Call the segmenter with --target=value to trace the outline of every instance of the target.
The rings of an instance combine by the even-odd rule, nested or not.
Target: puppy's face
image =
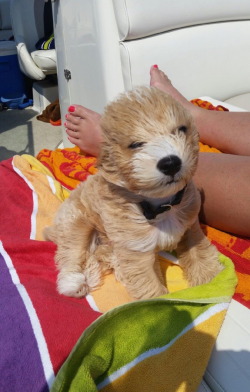
[[[122,186],[135,193],[148,197],[166,197],[179,191],[189,182],[196,169],[198,157],[198,135],[191,116],[181,105],[170,96],[155,88],[142,87],[127,93],[123,94],[115,101],[107,106],[101,122],[104,136],[104,140],[98,166],[104,175],[109,181]]]

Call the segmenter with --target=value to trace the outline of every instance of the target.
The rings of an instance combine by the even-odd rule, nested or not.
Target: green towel
[[[237,282],[233,264],[229,259],[220,254],[220,260],[225,266],[224,270],[209,283],[203,285],[182,290],[154,299],[137,301],[117,307],[101,316],[85,330],[69,357],[60,370],[52,387],[52,392],[66,391],[77,392],[107,391],[130,392],[177,392],[195,392],[199,385],[205,370],[214,344],[222,324]]]

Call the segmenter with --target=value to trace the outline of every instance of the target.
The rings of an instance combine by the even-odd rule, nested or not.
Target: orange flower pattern
[[[81,182],[85,180],[88,176],[96,173],[97,169],[95,166],[96,162],[96,158],[91,156],[85,155],[80,154],[80,151],[78,147],[72,147],[74,148],[57,149],[54,151],[45,149],[41,150],[37,156],[37,159],[47,167],[51,172],[56,179],[65,187],[70,190],[74,189]]]

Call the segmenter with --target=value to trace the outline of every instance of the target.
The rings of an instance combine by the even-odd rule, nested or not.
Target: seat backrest
[[[11,30],[11,26],[10,11],[10,5],[9,0],[0,0],[0,30]]]
[[[16,43],[24,42],[29,52],[35,50],[35,45],[38,40],[44,36],[44,21],[43,17],[44,13],[44,8],[45,4],[44,0],[11,0],[11,15],[13,32]]]
[[[10,4],[9,0],[0,0],[0,40],[9,40],[12,36],[13,35],[12,30],[10,14]]]
[[[232,0],[210,0],[208,3],[201,0],[118,0],[113,0],[114,7],[119,34],[120,40],[125,41],[132,40],[170,31],[191,26],[213,23],[242,20],[249,20],[250,12],[250,4],[249,0],[241,0],[240,4]]]
[[[250,0],[241,0],[240,3],[233,0],[211,0],[207,2],[200,0],[113,0],[117,25],[120,41],[119,45],[125,89],[130,89],[136,85],[145,83],[149,66],[155,63],[165,70],[176,86],[188,98],[194,98],[203,95],[209,95],[221,100],[227,99],[235,95],[250,91]]]

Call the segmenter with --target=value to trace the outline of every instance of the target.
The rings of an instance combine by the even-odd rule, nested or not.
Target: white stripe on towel
[[[48,350],[47,344],[42,330],[40,322],[35,309],[25,287],[21,283],[18,275],[15,268],[9,255],[5,250],[1,241],[0,242],[0,252],[2,255],[9,270],[13,284],[15,285],[24,304],[28,314],[37,343],[41,359],[42,364],[44,371],[45,378],[50,389],[55,378],[53,368]]]
[[[190,330],[201,323],[210,318],[214,315],[223,311],[227,309],[230,303],[221,303],[213,306],[208,309],[199,316],[183,329],[174,339],[164,346],[148,350],[140,355],[132,361],[119,369],[105,379],[99,384],[97,386],[98,391],[116,380],[125,374],[139,363],[148,358],[152,357],[161,353],[165,351],[171,347],[178,339]]]
[[[13,160],[12,159],[12,163],[13,169],[26,183],[31,190],[32,192],[33,204],[33,208],[31,216],[31,226],[30,239],[35,239],[36,237],[36,217],[38,210],[38,196],[32,184],[31,183],[25,176],[21,171],[21,170],[15,167]]]

